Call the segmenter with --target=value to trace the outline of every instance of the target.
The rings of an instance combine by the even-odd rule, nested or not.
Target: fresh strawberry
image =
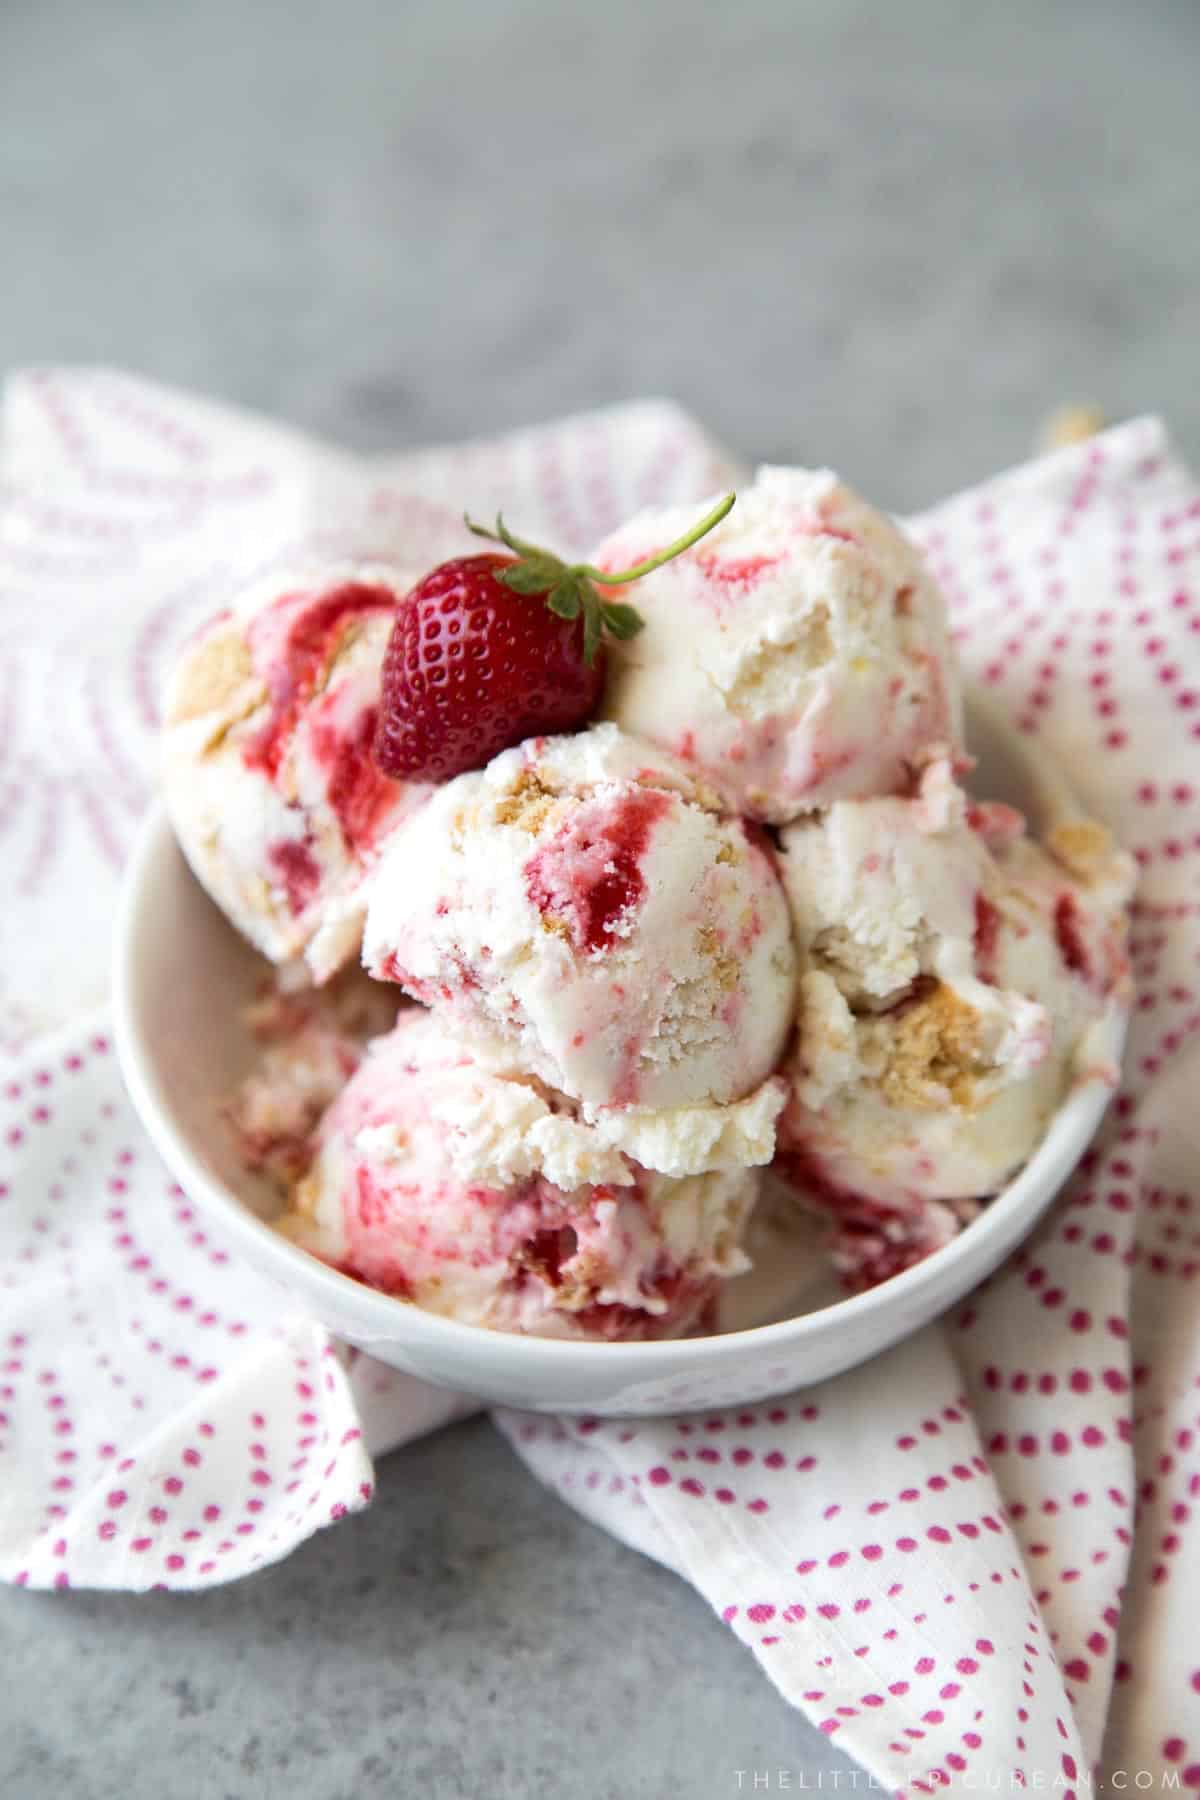
[[[375,762],[388,777],[441,782],[466,770],[483,766],[503,749],[528,737],[573,730],[583,724],[598,706],[604,682],[603,634],[628,640],[644,623],[633,607],[610,600],[600,592],[636,580],[693,545],[726,515],[735,500],[730,494],[688,535],[630,570],[615,573],[568,563],[513,536],[498,517],[494,533],[466,521],[474,534],[502,544],[511,554],[492,552],[447,561],[428,574],[400,603],[383,663],[380,713],[374,745]]]
[[[434,782],[487,762],[497,751],[528,736],[574,728],[595,710],[604,680],[603,657],[584,661],[582,621],[563,619],[502,583],[502,574],[518,566],[514,559],[493,553],[449,561],[428,574],[401,604],[383,663],[381,707],[373,754],[385,775]]]

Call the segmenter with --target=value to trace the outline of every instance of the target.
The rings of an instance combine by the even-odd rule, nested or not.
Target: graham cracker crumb
[[[726,810],[721,796],[715,788],[699,779],[694,779],[692,793],[684,796],[705,811],[719,816]],[[646,782],[641,785],[652,786],[660,785],[654,782]]]
[[[568,941],[572,938],[568,922],[560,915],[545,912],[541,916],[542,931]]]
[[[1038,435],[1038,447],[1043,451],[1052,451],[1083,442],[1104,429],[1106,422],[1104,415],[1096,405],[1075,403],[1058,407],[1044,422]]]
[[[570,1313],[582,1311],[595,1302],[599,1284],[595,1276],[590,1277],[584,1269],[577,1278],[561,1279],[555,1291],[555,1304],[558,1310]],[[598,1267],[597,1275],[601,1272]]]
[[[1111,836],[1104,827],[1093,821],[1081,819],[1055,825],[1045,835],[1045,845],[1051,856],[1081,882],[1089,884],[1104,873],[1110,863],[1114,848]]]
[[[973,1092],[974,1078],[984,1066],[978,1014],[946,984],[938,982],[929,993],[901,1009],[892,1028],[891,1054],[878,1082],[890,1104],[932,1111],[942,1104],[947,1091],[956,1104],[969,1105]]]
[[[452,848],[456,851],[462,850],[469,831],[475,823],[474,809],[459,805],[452,815],[449,827],[449,835]]]
[[[225,713],[247,697],[243,692],[253,680],[253,669],[249,650],[241,632],[237,627],[225,626],[210,633],[194,646],[183,662],[172,695],[166,725],[174,726],[215,713]],[[238,716],[243,716],[266,697],[261,683],[255,683],[247,704],[240,706]]]
[[[534,769],[524,768],[512,788],[496,802],[493,818],[497,824],[510,824],[532,835],[537,835],[559,799],[542,781]]]
[[[315,674],[307,698],[309,702],[318,698],[326,691],[338,670],[339,664],[356,642],[367,634],[370,621],[360,616],[349,615],[340,621],[328,645],[327,652]]]
[[[307,1227],[315,1223],[320,1195],[320,1185],[315,1174],[309,1173],[293,1188],[291,1198],[291,1213],[277,1223],[277,1228],[296,1241],[302,1240]]]
[[[736,988],[738,979],[738,966],[735,958],[724,949],[715,928],[701,925],[696,933],[701,954],[712,964],[712,971],[721,992],[731,992]]]

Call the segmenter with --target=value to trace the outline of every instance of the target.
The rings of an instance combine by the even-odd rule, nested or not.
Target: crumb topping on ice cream
[[[229,1110],[244,1162],[288,1194],[284,1232],[348,1274],[430,1310],[493,1329],[596,1338],[670,1336],[709,1325],[720,1282],[747,1266],[741,1242],[767,1166],[831,1224],[832,1258],[852,1287],[884,1280],[945,1244],[1026,1161],[1073,1081],[1112,1077],[1107,1024],[1129,993],[1124,931],[1132,868],[1099,824],[1064,815],[1035,843],[1012,806],[966,795],[961,695],[940,593],[913,542],[830,473],[769,467],[697,525],[694,507],[644,512],[579,565],[525,543],[496,521],[502,550],[412,575],[377,563],[324,563],[256,582],[198,636],[179,665],[166,712],[166,795],[179,840],[196,874],[236,926],[282,971],[283,986],[259,1008],[260,1058]],[[360,946],[375,1005],[349,1004],[350,975],[313,994]],[[597,651],[609,659],[602,722],[576,731],[602,687]],[[455,776],[431,787],[390,779],[382,770]],[[400,990],[416,1001],[390,1029]]]
[[[1018,814],[970,803],[946,762],[930,765],[914,797],[838,802],[819,818],[786,829],[782,864],[802,967],[796,1039],[790,1062],[792,1094],[780,1126],[784,1152],[801,1158],[805,1177],[846,1198],[918,1211],[927,1203],[976,1200],[994,1193],[1028,1157],[1071,1081],[1107,1069],[1095,1030],[1127,983],[1123,909],[1133,884],[1130,865],[1100,829],[1082,821],[1050,833],[1053,856],[1026,838]]]
[[[654,1111],[741,1102],[770,1076],[791,1025],[794,963],[786,903],[768,850],[748,826],[715,810],[715,796],[683,766],[608,724],[574,736],[531,741],[439,789],[427,807],[393,834],[371,884],[364,954],[367,969],[454,1018],[458,1026],[581,1103],[590,1118],[608,1110]]]

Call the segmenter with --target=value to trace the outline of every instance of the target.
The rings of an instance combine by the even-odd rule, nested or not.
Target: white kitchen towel
[[[1200,1260],[1197,965],[1200,945],[1200,491],[1153,421],[1140,421],[993,481],[911,522],[947,592],[963,658],[1135,852],[1142,870],[1132,946],[1140,994],[1123,1085],[1096,1146],[1040,1234],[956,1314],[868,1367],[773,1403],[662,1422],[497,1418],[528,1466],[586,1515],[690,1579],[751,1648],[776,1686],[889,1788],[918,1792],[1021,1784],[1083,1794],[1100,1767],[1130,1788],[1200,1789],[1200,1647],[1186,1605],[1200,1575],[1200,1326],[1191,1294]],[[124,1099],[101,1010],[115,884],[150,789],[161,678],[186,635],[235,581],[304,538],[402,540],[430,562],[461,543],[461,509],[496,510],[567,548],[583,548],[639,505],[707,495],[734,474],[699,429],[668,404],[643,403],[468,447],[366,461],[112,372],[46,370],[16,376],[7,389],[0,472],[0,1032],[9,1048],[0,1070],[0,1576],[33,1586],[198,1587],[250,1572],[371,1497],[372,1457],[470,1408],[340,1347],[223,1247],[162,1170]]]

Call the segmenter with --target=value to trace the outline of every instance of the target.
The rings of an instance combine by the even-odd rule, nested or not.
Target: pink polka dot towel
[[[530,1469],[589,1517],[690,1580],[751,1649],[772,1681],[886,1787],[910,1793],[1027,1784],[1080,1795],[1105,1767],[1134,1791],[1200,1788],[1200,1645],[1187,1607],[1200,1579],[1200,1325],[1192,1296],[1200,1263],[1200,1118],[1196,1110],[1200,917],[1200,491],[1152,421],[1139,421],[961,495],[912,523],[950,600],[963,658],[1135,853],[1143,871],[1132,940],[1140,996],[1123,1085],[1098,1142],[1040,1235],[958,1313],[867,1368],[773,1404],[670,1421],[496,1419]],[[669,405],[644,404],[460,449],[364,463],[260,423],[103,371],[40,371],[8,384],[0,472],[0,841],[6,893],[0,936],[0,1400],[0,1577],[36,1587],[197,1587],[247,1574],[371,1498],[372,1457],[470,1407],[350,1353],[227,1252],[158,1165],[121,1092],[100,1007],[115,883],[150,786],[160,680],[179,644],[229,582],[305,539],[402,519],[435,558],[456,539],[458,508],[507,509],[570,548],[593,542],[637,506],[704,495],[731,474],[704,436]]]

